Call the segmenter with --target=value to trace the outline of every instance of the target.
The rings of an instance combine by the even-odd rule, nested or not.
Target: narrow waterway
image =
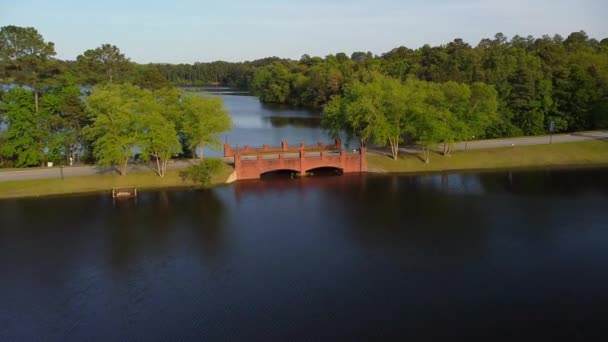
[[[314,144],[320,141],[328,142],[329,137],[320,129],[321,113],[312,109],[302,108],[296,108],[285,105],[261,103],[257,97],[238,92],[225,88],[215,88],[211,87],[205,92],[194,93],[201,96],[216,96],[223,99],[225,107],[233,121],[233,129],[229,132],[221,133],[221,142],[227,142],[234,146],[243,147],[246,143],[253,147],[259,147],[266,143],[272,146],[280,146],[283,139],[296,146],[302,142],[306,144]],[[212,156],[220,156],[221,152],[207,149],[204,154]]]
[[[287,340],[386,339],[443,340],[449,339],[518,340],[594,340],[606,332],[608,299],[608,176],[608,169],[585,170],[465,173],[408,176],[344,176],[245,182],[204,191],[173,191],[145,192],[135,201],[115,202],[106,194],[0,201],[0,341],[56,340]]]

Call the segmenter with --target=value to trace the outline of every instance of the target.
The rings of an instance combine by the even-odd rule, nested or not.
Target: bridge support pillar
[[[226,143],[225,145],[224,143],[224,157],[228,157],[232,156],[231,149],[231,148],[230,144]]]
[[[236,153],[234,156],[234,163],[235,171],[237,172],[237,176],[238,178],[238,173],[241,167],[241,157],[239,153]]]
[[[300,150],[302,151],[299,151],[300,157],[300,171],[299,169],[300,175],[304,175],[307,165],[306,164],[306,153],[304,150]]]

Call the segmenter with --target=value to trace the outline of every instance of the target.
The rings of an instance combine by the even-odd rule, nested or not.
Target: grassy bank
[[[445,157],[438,153],[432,153],[430,163],[424,164],[422,154],[410,154],[402,153],[397,161],[388,156],[373,152],[368,154],[368,171],[373,172],[431,172],[453,170],[482,169],[518,168],[533,167],[574,166],[608,165],[608,140],[603,140],[588,141],[547,145],[519,146],[512,148],[502,148],[451,152],[451,156]]]
[[[140,190],[160,188],[183,187],[194,187],[196,185],[188,181],[183,181],[179,175],[179,170],[169,170],[163,179],[152,172],[138,172],[129,174],[122,176],[115,174],[111,174],[77,177],[68,177],[63,180],[59,179],[44,179],[28,180],[4,182],[0,182],[0,199],[5,198],[30,197],[50,195],[55,195],[92,192],[106,192],[110,193],[112,188],[132,186]],[[212,185],[223,184],[234,169],[226,165],[225,168],[212,179]]]

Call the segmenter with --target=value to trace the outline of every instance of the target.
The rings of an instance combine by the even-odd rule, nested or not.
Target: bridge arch
[[[286,168],[278,168],[276,169],[268,170],[262,173],[260,173],[260,178],[279,178],[292,177],[299,173],[299,170],[292,169]]]
[[[344,173],[344,169],[340,167],[336,166],[318,166],[320,167],[316,167],[306,170],[305,172],[306,174],[317,175],[315,174],[324,175],[341,175]]]

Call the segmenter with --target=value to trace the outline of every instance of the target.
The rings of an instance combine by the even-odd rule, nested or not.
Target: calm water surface
[[[141,193],[139,200],[114,203],[108,194],[0,201],[0,341],[51,340],[287,340],[386,339],[441,340],[466,338],[492,340],[600,340],[605,337],[608,324],[608,169],[586,170],[507,172],[409,176],[352,176],[247,182],[206,191],[170,191]]]
[[[263,104],[254,96],[248,96],[241,93],[235,93],[225,88],[210,88],[208,92],[196,93],[201,96],[216,96],[224,99],[224,106],[233,120],[233,129],[229,132],[221,133],[222,142],[228,141],[233,146],[243,147],[246,143],[253,147],[268,144],[272,146],[280,146],[282,140],[287,140],[290,144],[299,145],[301,141],[306,144],[314,144],[320,141],[330,142],[329,137],[320,129],[320,112],[304,108],[295,108],[290,106],[274,104]],[[205,153],[211,156],[219,156],[222,151],[214,151],[207,149]]]

